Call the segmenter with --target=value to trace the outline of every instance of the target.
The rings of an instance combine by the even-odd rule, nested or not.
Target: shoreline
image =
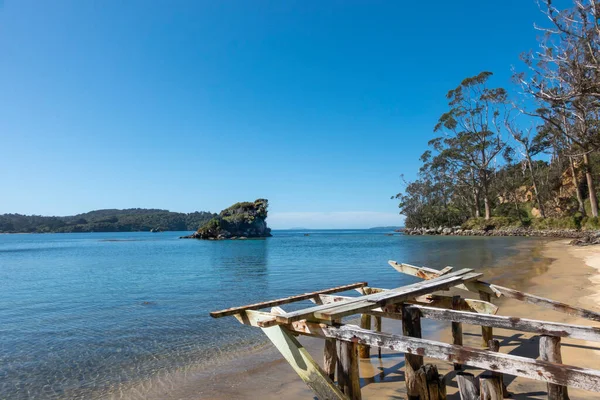
[[[239,358],[202,370],[186,369],[176,373],[166,381],[157,377],[153,382],[142,382],[107,398],[114,399],[223,399],[232,400],[253,397],[268,399],[309,399],[315,396],[269,343],[261,350],[242,354]],[[600,248],[570,246],[567,240],[542,240],[534,242],[516,244],[518,254],[497,260],[493,267],[483,269],[485,280],[589,309],[600,310]],[[404,355],[383,350],[381,360],[377,356],[377,350],[371,349],[371,358],[360,360],[361,382],[363,398],[404,398]],[[593,325],[592,321],[584,320],[510,299],[494,300],[500,308],[497,314],[587,325]],[[584,367],[600,369],[600,344],[567,339],[562,342],[563,363]],[[501,343],[501,352],[537,358],[538,340],[530,335],[516,331],[494,329],[494,335]],[[530,399],[545,398],[546,383],[507,376],[505,380],[514,399]],[[451,343],[449,324],[423,320],[423,337]],[[299,336],[301,342],[317,362],[321,363],[323,342],[319,339]],[[480,328],[464,325],[464,345],[480,347]],[[401,333],[400,321],[384,320],[383,331],[393,333]],[[438,360],[424,360],[437,365],[441,374],[453,374],[452,365]],[[569,388],[571,399],[590,398],[591,392]],[[447,386],[449,399],[457,399],[455,381]],[[471,368],[466,369],[476,375],[481,371]],[[457,290],[456,294],[465,296],[466,292]]]

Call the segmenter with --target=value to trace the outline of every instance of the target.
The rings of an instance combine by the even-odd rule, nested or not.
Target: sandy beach
[[[596,311],[600,309],[600,247],[571,247],[566,240],[549,240],[525,247],[517,256],[509,257],[497,266],[485,270],[485,280]],[[218,368],[208,371],[186,373],[179,381],[172,381],[167,386],[153,385],[150,397],[147,391],[136,391],[140,395],[145,392],[144,398],[163,399],[238,399],[256,398],[269,399],[314,399],[313,394],[272,347],[268,346],[264,350],[243,356],[228,365],[226,370]],[[377,357],[377,352],[372,350],[370,359],[360,360],[362,396],[366,399],[371,398],[402,399],[406,398],[404,379],[404,356],[400,354],[383,351],[381,359]],[[493,300],[500,307],[498,315],[515,316],[585,325],[594,325],[591,321],[577,318],[510,299]],[[600,344],[567,339],[562,342],[563,363],[583,367],[600,369]],[[501,352],[536,358],[539,354],[537,338],[532,335],[509,330],[495,329],[494,336],[501,343]],[[546,383],[506,376],[505,382],[514,399],[546,399]],[[423,320],[424,337],[450,343],[450,323],[435,323]],[[464,325],[464,344],[479,348],[481,339],[479,327]],[[322,340],[300,337],[301,341],[317,361],[322,361]],[[595,393],[569,388],[570,399],[587,399],[596,397]],[[449,378],[453,376],[452,365],[438,360],[424,360],[438,365],[439,370]],[[383,330],[399,334],[402,328],[398,322],[385,320]],[[459,399],[455,382],[448,379],[448,399]],[[119,398],[138,398],[134,392],[120,394]],[[476,375],[482,371],[467,367],[466,370]],[[466,292],[457,290],[456,294],[472,297]]]

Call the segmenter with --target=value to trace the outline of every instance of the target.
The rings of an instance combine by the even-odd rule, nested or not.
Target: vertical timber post
[[[335,339],[325,339],[324,354],[324,368],[325,372],[332,381],[336,380],[335,379],[335,375],[337,360],[337,351],[336,347],[337,347]]]
[[[483,326],[481,327],[482,331],[482,345],[483,347],[487,347],[489,345],[489,341],[493,339],[493,331],[492,327],[487,327]],[[491,302],[491,295],[488,293],[481,291],[479,293],[480,300],[486,301],[487,302]]]
[[[420,395],[420,400],[446,400],[446,386],[442,376],[439,374],[436,366],[432,364],[424,364],[416,373],[417,380],[419,381],[421,390]]]
[[[562,364],[562,358],[560,348],[560,337],[549,336],[543,334],[540,338],[540,358],[545,361]],[[567,387],[549,383],[547,384],[548,398],[550,400],[567,400],[569,399]]]
[[[476,385],[474,375],[470,373],[464,372],[457,372],[456,378],[458,386],[460,397],[461,400],[477,400],[480,398],[479,393],[479,389]]]
[[[452,322],[451,325],[453,344],[463,346],[463,336],[462,323],[456,322]],[[460,296],[453,296],[452,301],[452,309],[459,309],[458,305],[460,300]],[[454,362],[454,371],[462,370],[462,365]]]
[[[342,392],[351,400],[361,400],[360,382],[358,360],[358,344],[353,342],[337,341],[339,345],[337,370],[338,378],[338,384]]]
[[[382,317],[378,316],[379,317],[375,317],[375,331],[379,333],[383,332],[382,331]],[[382,359],[381,358],[381,347],[378,347],[378,358]]]
[[[361,344],[359,345],[358,346],[358,353],[360,358],[369,358],[370,356],[370,346]],[[371,328],[371,315],[366,314],[362,314],[361,317],[361,321],[360,326],[361,328],[370,330]]]
[[[503,393],[502,384],[500,380],[497,376],[489,375],[483,375],[479,377],[480,387],[480,400],[503,400]]]
[[[407,392],[408,400],[419,400],[420,392],[420,386],[417,378],[416,373],[423,364],[423,356],[414,355],[405,353],[405,380],[407,388]],[[419,309],[410,308],[405,304],[402,309],[402,325],[404,335],[417,338],[421,338],[422,334],[421,332],[420,313]]]
[[[502,393],[504,398],[508,398],[508,391],[503,378],[503,374],[502,372],[492,371],[492,375],[498,378],[501,384],[502,388]],[[495,352],[499,352],[500,346],[500,344],[498,340],[493,340],[488,341],[488,346],[490,350],[491,351]]]

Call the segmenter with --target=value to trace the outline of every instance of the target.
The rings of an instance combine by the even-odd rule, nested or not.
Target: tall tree
[[[442,115],[433,131],[445,134],[430,142],[439,153],[438,157],[448,159],[461,165],[463,174],[471,177],[473,194],[477,215],[479,208],[479,199],[483,198],[486,221],[491,218],[490,180],[494,169],[493,163],[497,155],[501,152],[505,145],[502,128],[500,122],[501,110],[506,101],[506,91],[501,88],[487,88],[487,82],[492,72],[482,72],[475,76],[464,79],[458,87],[448,92],[447,96],[449,103],[450,110]]]

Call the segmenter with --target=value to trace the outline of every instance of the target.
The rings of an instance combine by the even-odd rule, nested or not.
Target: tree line
[[[115,209],[96,210],[81,214],[63,217],[11,214],[0,215],[0,233],[60,233],[83,232],[109,232],[154,231],[193,231],[217,215],[209,212],[176,213],[167,210],[134,208],[121,210]]]
[[[458,226],[469,219],[488,221],[500,218],[525,224],[565,217],[577,228],[583,223],[598,225],[598,201],[597,197],[600,139],[600,0],[575,0],[571,8],[559,10],[548,0],[540,0],[540,6],[548,24],[535,27],[541,33],[537,49],[522,54],[522,70],[512,72],[516,96],[501,87],[490,87],[491,72],[486,71],[465,79],[447,94],[448,110],[440,116],[433,130],[438,136],[428,142],[428,149],[421,157],[422,164],[416,180],[406,183],[404,190],[396,196],[407,227]]]

